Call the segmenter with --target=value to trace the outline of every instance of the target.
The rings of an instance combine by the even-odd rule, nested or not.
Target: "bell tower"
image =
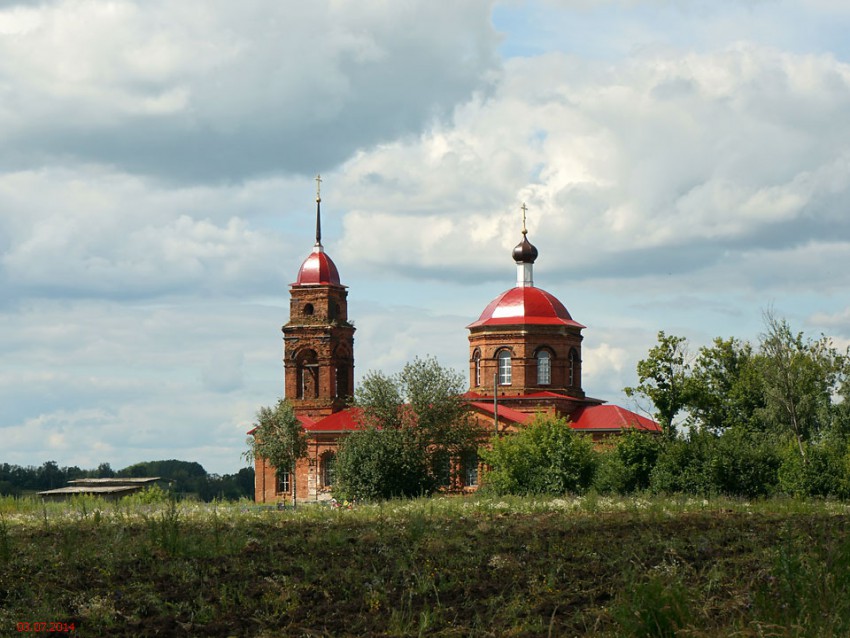
[[[290,285],[290,319],[282,328],[284,343],[285,395],[298,413],[317,419],[344,409],[353,391],[353,372],[354,368],[353,345],[354,326],[348,321],[347,306],[347,287],[341,285],[337,267],[324,250],[321,241],[320,176],[317,176],[316,240],[311,253],[301,265],[296,281]]]

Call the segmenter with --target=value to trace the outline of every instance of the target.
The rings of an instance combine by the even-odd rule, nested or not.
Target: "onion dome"
[[[531,286],[517,286],[503,293],[489,303],[476,322],[470,324],[467,328],[497,325],[562,325],[583,328],[586,327],[574,321],[564,305],[555,297],[549,293],[539,288]]]
[[[525,230],[524,229],[522,241],[513,249],[512,257],[517,264],[524,263],[533,264],[538,256],[538,249],[528,241]]]
[[[293,285],[341,285],[338,270],[331,258],[326,254],[321,246],[317,246],[302,264],[299,270],[296,281]]]

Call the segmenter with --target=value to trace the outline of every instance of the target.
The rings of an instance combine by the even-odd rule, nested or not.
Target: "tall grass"
[[[45,503],[33,498],[0,498],[0,635],[23,618],[74,619],[86,630],[79,635],[276,635],[578,635],[645,636],[704,635],[850,635],[850,540],[845,539],[850,505],[835,501],[705,499],[690,497],[609,497],[590,493],[580,497],[472,497],[430,498],[362,504],[350,510],[310,504],[285,512],[247,502],[205,504],[187,501],[134,499],[112,502],[82,496],[63,503]]]

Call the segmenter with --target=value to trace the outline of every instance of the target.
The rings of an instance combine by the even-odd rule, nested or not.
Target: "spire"
[[[521,207],[522,213],[522,240],[513,250],[512,256],[518,267],[517,274],[517,286],[522,287],[533,287],[532,266],[538,255],[538,249],[530,243],[527,238],[526,217],[527,207],[524,202]]]
[[[322,247],[321,240],[321,219],[320,208],[321,198],[320,194],[321,178],[319,173],[316,177],[317,188],[316,201],[317,205],[316,222],[316,240],[315,247],[320,248]]]

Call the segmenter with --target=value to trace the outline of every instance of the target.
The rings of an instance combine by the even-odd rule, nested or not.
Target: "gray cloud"
[[[305,4],[254,1],[234,3],[187,0],[178,4],[164,0],[85,3],[68,0],[27,9],[17,8],[4,15],[3,29],[12,36],[0,40],[0,169],[30,168],[48,163],[95,162],[172,181],[237,180],[281,171],[306,173],[340,163],[358,149],[418,131],[436,117],[444,116],[475,91],[486,90],[498,66],[495,34],[489,23],[490,0],[475,0],[447,9],[426,1],[399,4],[310,2]]]

